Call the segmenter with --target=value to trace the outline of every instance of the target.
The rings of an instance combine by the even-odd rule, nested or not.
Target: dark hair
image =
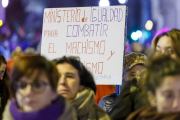
[[[169,57],[171,56],[155,56],[151,58],[150,58],[146,65],[146,68],[141,80],[142,83],[141,83],[143,87],[143,90],[144,88],[146,92],[149,91],[151,91],[154,95],[155,93],[156,88],[160,86],[162,83],[164,79],[163,78],[167,76],[169,76],[180,75],[180,64],[179,62],[174,60]]]
[[[0,54],[0,65],[2,63],[7,64],[6,60],[2,54]]]
[[[0,81],[1,86],[3,90],[2,94],[1,92],[2,97],[1,104],[1,111],[4,111],[5,106],[9,98],[10,94],[9,90],[10,92],[9,81],[9,76],[7,70],[7,68],[6,68],[4,73],[3,80]],[[2,64],[6,64],[7,66],[7,64],[6,60],[2,54],[0,54],[0,66]]]
[[[10,73],[11,73],[11,77],[10,81],[11,87],[12,97],[15,97],[16,89],[16,82],[20,80],[20,78],[24,76],[28,76],[28,77],[32,75],[33,71],[37,69],[40,74],[42,71],[46,73],[47,76],[51,86],[52,90],[56,92],[57,84],[59,79],[59,75],[55,65],[53,62],[48,61],[45,57],[35,55],[33,56],[26,56],[18,57],[14,63]]]
[[[6,59],[5,58],[1,53],[0,55],[0,66],[2,64],[6,64],[7,65]],[[8,83],[9,77],[9,76],[7,72],[7,68],[6,67],[5,72],[3,78],[3,80],[6,79]]]
[[[93,76],[92,75],[90,72],[91,71],[88,71],[80,61],[79,57],[71,56],[68,57],[64,56],[63,57],[56,59],[52,60],[57,64],[68,63],[72,65],[73,67],[77,69],[79,74],[80,80],[80,84],[86,87],[87,87],[91,88],[96,94],[96,87]]]
[[[4,73],[3,80],[6,82],[9,82],[9,76],[7,72],[7,68],[6,68]],[[0,66],[2,64],[6,64],[7,66],[7,63],[5,58],[1,53],[0,55]],[[9,83],[5,83],[7,84]],[[6,86],[7,86],[8,85],[6,85]]]

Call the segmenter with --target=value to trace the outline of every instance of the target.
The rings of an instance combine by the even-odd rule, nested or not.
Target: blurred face
[[[156,47],[156,53],[159,54],[169,54],[171,57],[176,59],[176,57],[172,43],[171,38],[167,36],[162,36],[158,41]]]
[[[78,92],[81,86],[80,84],[80,80],[78,72],[79,71],[70,64],[68,63],[61,63],[63,64],[58,64],[57,67],[58,71],[60,75],[60,76],[57,89],[58,94],[59,94],[68,99],[69,100],[70,100],[76,97],[76,95]]]
[[[3,80],[3,78],[6,68],[6,64],[2,63],[0,66],[0,80]]]
[[[179,112],[180,110],[180,75],[175,75],[177,76],[169,76],[165,77],[163,83],[157,88],[155,92],[155,97],[154,95],[152,100],[151,98],[151,105],[152,105],[154,101],[154,105],[157,107],[157,111],[160,112]]]
[[[23,76],[17,83],[16,86],[16,96],[17,102],[20,108],[25,112],[31,112],[38,111],[50,105],[51,105],[52,101],[56,99],[57,95],[55,91],[53,91],[51,87],[48,79],[45,73],[46,72],[41,72],[41,74],[39,74],[38,70],[35,70],[30,77]]]
[[[134,43],[133,44],[133,52],[138,52],[136,53],[142,52],[143,48],[141,44],[137,42],[136,42]]]
[[[124,77],[124,81],[133,80],[139,72],[143,70],[145,67],[143,65],[139,64],[138,66],[138,64],[134,66],[129,70],[125,73]]]

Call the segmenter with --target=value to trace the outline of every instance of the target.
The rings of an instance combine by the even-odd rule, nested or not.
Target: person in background
[[[23,54],[23,51],[21,47],[19,46],[17,46],[15,50],[13,50],[11,54],[11,58],[14,59]]]
[[[125,58],[124,71],[123,80],[123,84],[126,84],[124,83],[130,80],[132,80],[136,77],[137,73],[138,73],[144,69],[144,65],[147,58],[144,54],[132,52],[132,53],[126,55]],[[100,100],[99,105],[99,106],[107,112],[109,113],[112,109],[112,108],[114,105],[116,100],[120,93],[118,92],[120,91],[117,91],[109,95],[105,96]]]
[[[77,119],[75,111],[71,106],[62,96],[58,96],[56,91],[57,85],[59,79],[59,75],[58,72],[54,63],[50,62],[45,58],[41,56],[26,56],[22,57],[18,57],[15,61],[12,68],[10,74],[11,72],[10,87],[11,99],[7,104],[3,114],[3,120],[75,120]]]
[[[53,60],[54,61],[56,62],[58,71],[60,76],[59,79],[57,90],[58,94],[59,94],[66,98],[75,108],[78,116],[78,120],[110,120],[110,117],[106,114],[107,113],[100,108],[100,107],[95,104],[95,99],[94,99],[96,91],[96,87],[93,76],[92,75],[84,66],[80,61],[79,57],[71,56],[68,57],[64,56],[64,57]]]
[[[173,59],[169,56],[157,56],[149,60],[145,70],[144,75],[142,78],[142,90],[143,90],[146,97],[149,102],[149,105],[143,107],[131,113],[127,120],[163,120],[179,120],[180,118],[180,62],[178,62]]]
[[[96,85],[97,91],[96,90],[95,101],[97,105],[103,97],[112,93],[113,91],[114,93],[115,94],[111,94],[114,95],[116,96],[117,93],[118,96],[120,92],[122,87],[121,85],[115,85],[117,86],[113,85]],[[125,46],[124,53],[126,55],[131,51],[128,40],[127,38]],[[116,90],[116,93],[115,92]]]
[[[9,76],[7,72],[6,65],[6,63],[7,65],[6,60],[3,55],[0,54],[0,120],[2,120],[2,114],[4,110],[6,104],[9,98],[9,88],[7,84],[8,84],[9,80]]]
[[[35,55],[35,49],[33,47],[29,47],[25,49],[24,52],[25,55]]]
[[[158,55],[164,54],[168,54],[173,58],[179,60],[180,60],[180,46],[179,48],[180,44],[180,30],[176,29],[171,29],[170,31],[166,32],[163,33],[155,37],[152,42],[151,46],[151,50],[150,55],[156,53]]]
[[[122,119],[126,119],[130,113],[134,111],[147,104],[148,104],[148,102],[143,94],[141,94],[142,90],[141,91],[141,86],[139,86],[141,83],[141,81],[133,80],[131,81],[129,81],[125,84],[123,89],[120,95],[117,100],[114,106],[115,106],[109,114],[115,120]],[[180,30],[176,29],[175,29],[170,30],[170,31],[160,34],[153,39],[151,46],[151,50],[149,55],[150,57],[155,56],[170,55],[171,57],[172,58],[177,60],[178,62],[180,59],[179,60],[180,56]],[[143,76],[143,74],[140,75]],[[120,106],[123,105],[122,107]],[[134,89],[135,88],[137,89]],[[127,102],[128,101],[130,102]],[[129,104],[126,104],[127,103]],[[122,108],[123,107],[125,108]]]
[[[138,42],[133,42],[132,45],[132,52],[141,53],[145,52],[144,51],[144,49],[143,45],[142,45]]]
[[[146,55],[139,53],[132,52],[132,53],[126,55],[125,58],[124,71],[123,80],[123,84],[128,81],[131,80],[132,80],[136,77],[137,73],[138,73],[144,69],[144,65],[147,59]]]

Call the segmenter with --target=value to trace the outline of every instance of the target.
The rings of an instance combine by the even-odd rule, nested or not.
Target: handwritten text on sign
[[[44,13],[43,26],[42,44],[41,49],[41,54],[45,56],[50,59],[61,57],[64,55],[70,56],[68,55],[80,56],[81,60],[86,67],[95,75],[95,79],[97,84],[121,84],[121,80],[122,76],[124,48],[125,30],[126,6],[112,6],[110,7],[95,7],[61,8],[53,8],[45,9]]]

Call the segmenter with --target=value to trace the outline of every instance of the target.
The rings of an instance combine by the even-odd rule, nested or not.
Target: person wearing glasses
[[[106,114],[107,113],[100,108],[100,107],[95,104],[95,99],[94,99],[96,91],[96,87],[93,76],[92,75],[84,66],[80,61],[79,57],[71,56],[68,57],[64,56],[61,58],[59,58],[52,61],[55,61],[57,65],[56,66],[60,75],[57,90],[58,94],[59,94],[66,98],[75,108],[77,113],[78,119],[79,120],[110,120],[110,117]]]
[[[10,89],[11,95],[11,99],[7,104],[3,114],[3,120],[76,120],[76,115],[75,111],[67,101],[61,96],[57,95],[56,89],[59,78],[59,76],[58,72],[54,63],[50,62],[45,58],[41,56],[23,56],[25,57],[20,57],[15,61],[11,70]]]
[[[9,98],[9,92],[8,88],[9,90],[7,83],[8,85],[9,80],[9,76],[7,72],[6,66],[7,64],[6,60],[3,55],[0,54],[0,120],[2,120],[2,114],[4,110],[6,104]]]

